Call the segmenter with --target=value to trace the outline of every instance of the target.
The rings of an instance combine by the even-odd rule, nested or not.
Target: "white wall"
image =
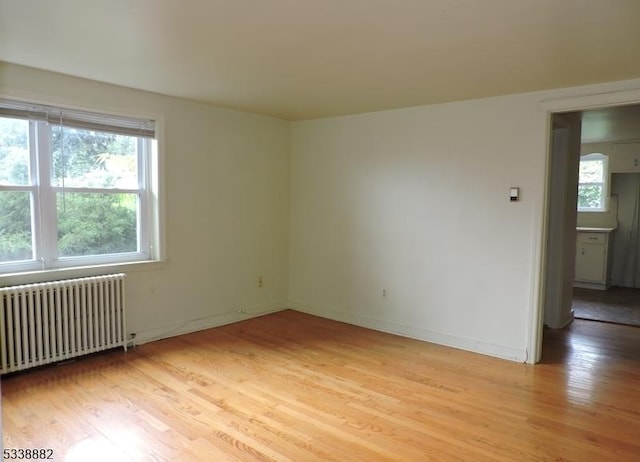
[[[346,321],[509,358],[523,360],[532,288],[536,232],[533,209],[540,206],[541,181],[544,177],[546,142],[535,99],[528,95],[463,102],[296,123],[292,130],[291,242],[290,259],[290,304],[298,309]],[[521,202],[509,202],[509,186],[521,187]],[[387,299],[380,295],[383,289],[388,291]]]
[[[0,95],[126,113],[159,114],[164,120],[167,263],[129,272],[127,291],[129,328],[144,340],[241,319],[237,309],[263,313],[288,306],[324,316],[514,360],[536,360],[540,272],[543,251],[548,112],[627,102],[630,94],[640,102],[640,84],[638,80],[294,123],[0,63]],[[510,186],[521,187],[521,202],[510,203],[508,195]],[[256,289],[256,276],[264,276],[265,288]],[[14,280],[0,277],[2,286]]]
[[[294,123],[292,129],[290,285],[290,306],[322,316],[514,360],[537,361],[540,350],[541,263],[545,237],[545,199],[548,144],[548,112],[570,110],[624,102],[630,93],[638,97],[639,80],[483,99]],[[509,203],[508,196],[510,186],[521,187],[521,202]],[[383,288],[389,292],[387,298],[381,296]]]
[[[242,319],[237,310],[259,313],[285,308],[287,302],[288,274],[288,206],[290,159],[290,135],[288,123],[277,119],[245,113],[27,68],[0,63],[0,95],[48,103],[84,107],[89,109],[159,116],[164,120],[164,179],[167,263],[127,272],[127,330],[137,333],[141,341]],[[30,280],[57,278],[59,274],[33,275]],[[0,278],[0,285],[22,282],[15,278]],[[258,276],[264,277],[264,287],[258,290],[256,282]]]

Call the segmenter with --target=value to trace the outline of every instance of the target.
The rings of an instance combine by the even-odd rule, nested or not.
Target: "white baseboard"
[[[545,322],[545,326],[551,329],[562,329],[566,327],[573,322],[574,318],[574,310],[572,309],[569,313],[565,314],[561,319],[557,321],[557,325],[552,319],[552,322]]]
[[[573,283],[573,287],[575,287],[587,289],[599,290],[604,291],[608,289],[608,285],[607,285],[603,283],[593,283],[578,281],[574,281]]]
[[[294,310],[322,317],[380,331],[437,344],[518,362],[524,362],[528,359],[526,349],[516,349],[508,347],[432,331],[411,325],[400,324],[395,322],[373,318],[365,315],[307,304],[293,300],[289,300],[289,307]]]
[[[282,301],[280,302],[271,302],[242,309],[230,310],[208,316],[195,319],[183,320],[155,327],[135,331],[135,337],[129,341],[132,345],[141,345],[153,341],[177,336],[221,326],[269,314],[287,309],[286,302]]]
[[[574,318],[574,310],[572,309],[565,317],[562,321],[562,325],[561,328],[567,327],[567,326],[573,322]]]

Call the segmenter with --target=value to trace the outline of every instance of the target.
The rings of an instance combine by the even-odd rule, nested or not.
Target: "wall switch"
[[[519,200],[519,187],[511,187],[510,190],[510,201],[513,202],[514,202]]]

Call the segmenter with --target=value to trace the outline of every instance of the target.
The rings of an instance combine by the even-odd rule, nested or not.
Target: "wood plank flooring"
[[[283,312],[193,334],[146,344],[126,352],[113,352],[3,378],[2,383],[3,442],[5,448],[53,448],[55,461],[409,461],[640,461],[640,328],[577,320],[564,331],[546,331],[543,363],[533,367],[390,335],[290,311]]]

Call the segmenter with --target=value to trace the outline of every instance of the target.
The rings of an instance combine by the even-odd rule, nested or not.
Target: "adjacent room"
[[[639,239],[640,143],[640,3],[636,1],[382,0],[325,1],[113,0],[108,2],[1,0],[0,13],[0,371],[3,457],[7,460],[106,461],[189,461],[638,460],[640,449],[640,327],[629,320],[640,311]]]
[[[576,318],[636,326],[640,326],[640,283],[638,279],[639,238],[638,221],[640,185],[639,157],[640,149],[640,105],[626,105],[585,111],[582,115],[582,125],[578,204],[575,283],[572,307]]]

